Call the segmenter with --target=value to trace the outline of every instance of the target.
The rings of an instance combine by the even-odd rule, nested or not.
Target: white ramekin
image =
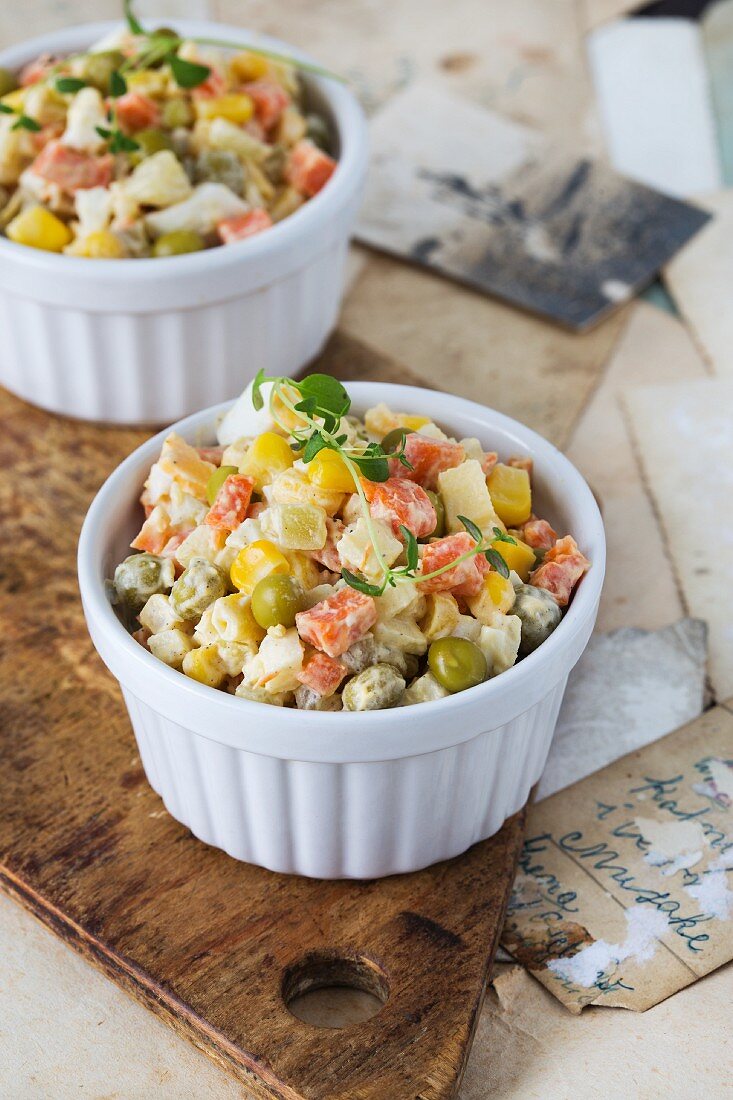
[[[605,541],[601,517],[589,487],[566,458],[540,436],[503,415],[457,397],[405,386],[357,383],[348,387],[357,412],[384,400],[392,407],[430,416],[458,437],[477,436],[487,448],[506,454],[524,453],[533,456],[536,509],[564,532],[571,532],[592,562],[561,624],[541,647],[510,670],[479,687],[442,700],[392,710],[357,713],[321,713],[282,709],[249,702],[201,685],[162,664],[130,637],[118,620],[105,594],[105,581],[125,554],[142,518],[138,499],[144,477],[160,450],[164,432],[139,447],[106,481],[89,509],[79,541],[79,581],[88,626],[97,651],[121,685],[148,779],[171,813],[201,839],[239,859],[281,872],[328,878],[369,878],[414,870],[455,855],[496,832],[507,817],[522,807],[545,764],[568,674],[584,650],[595,621],[605,568]],[[215,421],[227,406],[218,406],[186,419],[174,429],[195,443],[211,442]]]
[[[88,260],[31,249],[0,237],[0,383],[24,399],[52,411],[76,417],[117,423],[166,424],[210,404],[233,398],[261,366],[270,374],[293,375],[320,351],[336,320],[343,291],[348,240],[358,211],[366,173],[367,147],[365,119],[355,97],[338,81],[307,76],[309,92],[330,118],[338,140],[338,167],[324,189],[292,216],[244,243],[166,260]],[[119,24],[99,23],[80,26],[28,41],[0,53],[0,65],[14,70],[42,52],[65,54],[87,47]],[[274,39],[216,23],[174,20],[181,34],[220,37],[259,45],[302,58],[304,54]]]

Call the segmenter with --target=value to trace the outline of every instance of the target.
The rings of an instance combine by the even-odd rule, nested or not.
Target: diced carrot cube
[[[296,614],[296,627],[302,638],[331,657],[339,657],[367,633],[377,620],[376,603],[372,597],[346,586],[312,608]]]
[[[486,452],[481,464],[483,473],[488,477],[491,472],[498,461],[498,453],[494,451],[490,452]]]
[[[452,590],[456,595],[469,597],[477,594],[481,587],[483,575],[488,568],[488,563],[483,555],[474,555],[437,576],[419,582],[418,586],[422,592],[426,593]],[[420,572],[423,576],[448,565],[476,546],[475,540],[466,532],[460,532],[427,544],[422,559]]]
[[[398,459],[390,459],[390,473],[392,477],[406,479],[420,484],[427,489],[436,490],[438,474],[443,471],[460,465],[465,457],[464,448],[459,444],[433,439],[411,432],[405,439],[405,457],[413,468],[408,470]]]
[[[307,659],[302,669],[297,675],[298,680],[321,696],[326,697],[333,695],[346,675],[348,670],[344,664],[322,652],[316,650]]]
[[[265,131],[269,131],[278,121],[283,111],[290,102],[290,97],[282,87],[273,81],[263,79],[243,85],[243,91],[253,100],[256,120],[261,124]]]
[[[530,576],[529,582],[536,587],[542,588],[552,594],[561,608],[567,605],[575,585],[591,565],[589,560],[584,556],[571,536],[566,536],[558,541],[548,550],[542,563]]]
[[[529,456],[513,456],[508,459],[507,466],[523,469],[531,476],[533,471],[533,459]]]
[[[247,476],[236,474],[231,474],[225,479],[218,492],[213,505],[203,521],[210,526],[229,531],[235,530],[246,518],[254,485],[253,479]]]
[[[43,54],[38,57],[24,66],[20,74],[20,86],[27,87],[39,82],[47,77],[56,63],[54,58],[49,54]]]
[[[31,171],[42,178],[58,185],[60,189],[68,193],[100,186],[107,187],[113,178],[114,162],[112,155],[95,156],[63,145],[58,141],[51,141],[43,149],[31,166]]]
[[[202,83],[193,88],[192,93],[194,97],[207,97],[218,96],[224,93],[227,88],[227,82],[223,74],[215,68],[211,67],[209,75]]]
[[[217,225],[217,233],[221,241],[225,244],[231,244],[245,239],[272,227],[273,223],[271,216],[265,209],[256,208],[244,214],[235,215],[220,221]]]
[[[128,92],[115,100],[116,114],[120,126],[124,131],[131,133],[157,126],[160,120],[160,109],[154,100],[138,92]]]
[[[306,139],[302,139],[293,147],[286,168],[286,174],[287,180],[293,188],[308,198],[312,197],[319,192],[328,181],[336,168],[336,162],[313,143]]]
[[[401,537],[400,526],[404,526],[417,538],[427,537],[435,530],[437,519],[435,509],[425,490],[414,482],[404,479],[390,478],[383,483],[370,483],[370,511],[373,518],[381,520],[389,524],[397,537]]]
[[[520,534],[522,541],[532,548],[548,550],[555,545],[558,536],[549,523],[545,520],[532,517],[520,527]]]

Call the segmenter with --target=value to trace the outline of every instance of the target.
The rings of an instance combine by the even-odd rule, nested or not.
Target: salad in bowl
[[[259,375],[219,423],[217,446],[196,447],[172,431],[148,473],[140,500],[146,517],[111,582],[115,604],[135,639],[159,660],[195,681],[252,702],[313,711],[368,711],[437,700],[485,683],[536,650],[558,626],[575,588],[591,564],[569,533],[561,536],[533,511],[532,460],[528,455],[499,456],[474,437],[454,438],[429,417],[376,404],[357,417],[344,386],[329,376],[314,374],[299,382]]]
[[[336,168],[328,119],[306,106],[296,63],[268,50],[223,48],[224,40],[184,38],[165,26],[146,32],[128,7],[128,23],[80,52],[64,56],[42,53],[15,72],[0,68],[0,227],[10,241],[52,252],[97,259],[168,257],[239,242],[268,229],[297,210],[323,188]]]

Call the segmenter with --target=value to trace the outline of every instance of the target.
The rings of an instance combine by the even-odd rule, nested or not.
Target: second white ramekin
[[[367,159],[366,124],[355,97],[337,81],[308,76],[309,92],[330,118],[338,141],[338,166],[327,186],[301,209],[266,232],[242,243],[166,260],[88,260],[49,253],[0,238],[0,383],[21,397],[50,411],[80,418],[127,424],[166,424],[212,403],[233,398],[260,367],[274,375],[293,375],[319,352],[336,321],[343,290],[348,243],[363,191]],[[43,52],[65,54],[87,47],[118,24],[88,24],[31,40],[0,53],[0,65],[14,70]],[[175,26],[183,34],[243,40],[302,58],[303,54],[274,39],[218,24],[176,19]]]
[[[139,489],[162,444],[163,432],[137,449],[106,481],[89,509],[79,542],[79,581],[88,627],[97,650],[122,687],[147,777],[171,814],[205,842],[224,849],[233,857],[277,871],[326,878],[370,878],[414,870],[463,852],[475,842],[491,836],[522,805],[544,768],[568,674],[584,650],[594,625],[605,569],[605,541],[601,517],[590,489],[569,461],[549,443],[511,419],[463,399],[411,387],[358,383],[348,387],[357,413],[383,400],[393,407],[431,417],[458,437],[477,436],[487,448],[506,454],[524,453],[533,456],[536,509],[563,532],[571,532],[592,563],[559,627],[539,649],[502,675],[474,689],[438,701],[392,710],[360,713],[296,711],[252,703],[200,685],[163,665],[126,633],[109,603],[104,586],[140,524]],[[222,406],[197,414],[174,427],[183,436],[198,443],[210,442]]]

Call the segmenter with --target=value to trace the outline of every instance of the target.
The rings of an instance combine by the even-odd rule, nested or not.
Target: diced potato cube
[[[521,621],[517,615],[503,615],[497,612],[492,626],[482,625],[477,643],[483,652],[486,659],[490,676],[495,676],[513,666],[516,661],[521,639]]]
[[[256,687],[263,688],[269,693],[276,693],[297,690],[300,686],[298,675],[302,668],[304,655],[304,647],[295,628],[274,627],[270,629],[261,644],[258,655],[247,664],[245,674],[247,681]]]
[[[171,150],[162,150],[142,160],[124,184],[126,194],[141,205],[162,208],[181,202],[192,194],[192,186],[182,164]]]
[[[458,516],[462,515],[472,521],[488,536],[492,535],[494,526],[505,532],[505,526],[495,512],[481,465],[476,459],[469,459],[455,467],[442,471],[438,476],[438,486],[445,507],[447,527],[450,533],[465,530]]]
[[[293,550],[319,550],[323,548],[327,539],[326,514],[321,507],[308,503],[273,504],[261,515],[261,522],[265,534],[275,538],[281,548]]]
[[[183,659],[182,667],[185,674],[201,683],[214,688],[220,687],[227,675],[219,655],[218,647],[214,644],[190,650]]]
[[[425,602],[416,585],[408,582],[398,582],[395,587],[388,586],[382,596],[375,598],[378,621],[386,621],[397,616],[411,617],[418,620],[425,611]]]
[[[217,556],[223,547],[226,535],[224,531],[202,524],[191,532],[175,552],[176,559],[184,568],[188,567],[194,558],[201,558],[215,564]]]
[[[482,626],[473,616],[467,615],[461,615],[458,622],[451,632],[450,636],[464,638],[477,644],[479,639]]]
[[[194,649],[195,643],[189,634],[178,628],[173,628],[153,635],[148,639],[148,648],[155,657],[173,668],[180,669],[186,655]]]
[[[536,564],[536,556],[534,550],[519,539],[515,539],[515,543],[500,542],[495,544],[495,548],[504,560],[510,571],[516,572],[525,584]]]
[[[291,693],[284,692],[278,693],[266,691],[264,688],[258,688],[243,680],[237,687],[235,691],[236,696],[250,701],[278,706],[284,706],[292,697]]]
[[[156,593],[149,598],[138,616],[141,625],[153,635],[176,628],[181,629],[185,632],[190,632],[191,627],[172,609],[168,596],[162,593]]]
[[[415,621],[411,619],[397,617],[393,619],[377,623],[374,627],[373,634],[376,642],[386,646],[419,656],[425,653],[427,649],[427,640]]]
[[[299,581],[303,587],[307,591],[320,584],[321,580],[321,571],[317,562],[305,552],[296,550],[283,550],[284,555],[290,567],[291,575]]]
[[[241,673],[246,660],[255,652],[253,646],[231,641],[221,641],[216,644],[219,659],[226,675],[234,677]]]
[[[404,692],[400,705],[404,706],[444,698],[450,694],[437,680],[429,670],[410,684]]]
[[[420,623],[421,629],[428,642],[451,635],[458,624],[461,616],[457,601],[451,593],[445,592],[430,593],[426,598],[427,611]]]
[[[337,550],[342,566],[353,572],[363,574],[366,578],[377,579],[382,577],[382,567],[376,556],[367,523],[364,518],[360,518],[357,523],[348,527],[337,544]],[[382,557],[387,566],[391,566],[403,552],[403,543],[394,536],[389,526],[378,520],[372,520],[371,524]]]

